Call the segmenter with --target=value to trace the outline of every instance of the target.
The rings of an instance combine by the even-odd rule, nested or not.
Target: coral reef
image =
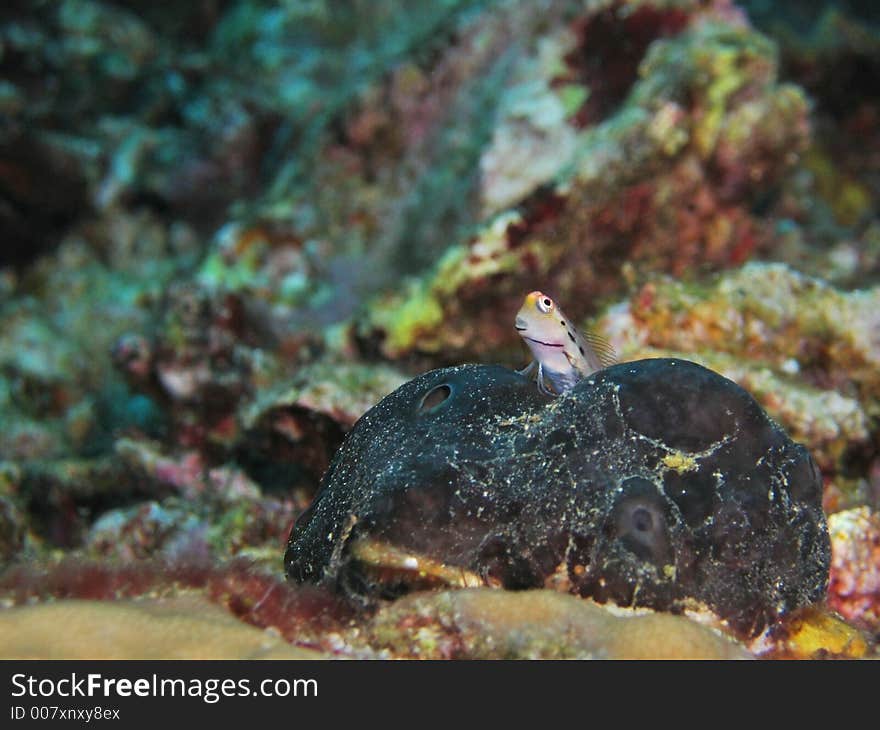
[[[872,652],[870,639],[862,632],[823,606],[813,606],[793,613],[768,631],[766,636],[753,643],[752,647],[762,658],[775,659],[821,659],[825,658],[848,659],[857,659],[877,656],[876,651]]]
[[[783,265],[755,263],[700,284],[663,279],[647,281],[629,299],[610,307],[597,323],[624,359],[684,355],[720,372],[750,390],[766,410],[808,448],[827,479],[825,505],[831,511],[875,500],[871,479],[864,467],[878,458],[877,422],[880,399],[880,321],[877,316],[880,294],[878,287],[851,292],[841,291],[820,280],[805,276]]]
[[[418,373],[464,362],[525,364],[512,319],[524,293],[540,287],[556,298],[574,320],[608,335],[625,360],[669,356],[696,361],[737,382],[816,459],[831,527],[832,563],[828,605],[853,626],[814,606],[791,609],[819,596],[817,574],[784,577],[782,618],[765,584],[752,610],[770,625],[747,649],[763,657],[869,656],[856,627],[876,637],[876,515],[880,500],[880,351],[877,286],[880,281],[880,116],[876,80],[880,59],[876,8],[862,0],[767,3],[750,0],[482,0],[331,2],[80,0],[15,0],[0,7],[0,578],[0,592],[10,606],[68,598],[126,603],[56,607],[87,631],[94,617],[153,636],[161,622],[148,600],[205,600],[288,641],[347,656],[444,655],[497,656],[479,635],[494,636],[506,656],[569,656],[541,638],[540,623],[568,615],[578,656],[634,655],[593,632],[617,635],[617,618],[566,596],[482,591],[411,596],[398,606],[373,597],[352,608],[327,592],[282,585],[280,554],[293,522],[308,509],[339,446],[364,412]],[[526,500],[537,521],[521,544],[546,544],[540,555],[499,539],[486,545],[486,563],[466,566],[445,553],[478,536],[482,518],[529,522],[532,512],[492,513],[416,545],[375,531],[401,505],[376,502],[377,523],[333,526],[346,586],[360,599],[370,586],[397,591],[523,583],[685,610],[694,578],[680,544],[686,498],[665,493],[677,575],[665,575],[636,553],[615,550],[610,588],[585,587],[602,569],[598,544],[623,544],[597,528],[600,517],[620,516],[603,503],[584,524],[597,531],[591,570],[552,572],[560,547],[539,528],[567,529],[588,502],[553,495],[546,505]],[[729,650],[678,617],[642,617],[657,653],[715,655]],[[660,447],[638,478],[691,483],[702,475],[701,456]],[[546,414],[562,407],[510,382],[536,422],[505,425],[524,459]],[[467,474],[468,485],[488,484],[490,495],[517,495],[516,475],[492,462]],[[741,513],[753,520],[755,503],[744,488],[737,509],[716,516],[745,554],[755,548],[738,539]],[[0,617],[5,626],[45,627],[52,617],[39,606]],[[266,636],[215,645],[216,655],[252,656]],[[169,624],[204,631],[194,605],[170,607]],[[550,491],[570,474],[547,467],[535,480]],[[420,612],[441,643],[430,647],[417,637]],[[777,472],[790,477],[808,461],[797,451]],[[502,406],[480,401],[473,409],[478,425]],[[421,406],[444,419],[442,388]],[[475,461],[484,433],[452,459]],[[757,555],[760,566],[792,561],[787,545],[780,556]],[[464,631],[460,644],[436,627],[447,620]],[[403,506],[414,514],[448,505],[427,500]],[[696,598],[732,614],[720,593]],[[592,475],[584,451],[566,467]],[[336,487],[317,499],[302,525],[334,496]],[[35,638],[23,652],[57,656]],[[448,446],[426,441],[433,464]],[[811,495],[808,523],[822,523]],[[478,606],[498,615],[472,621]],[[701,533],[697,552],[718,540]],[[440,486],[460,477],[437,471]]]
[[[47,568],[20,567],[0,575],[0,632],[3,658],[391,658],[704,658],[806,658],[867,656],[868,644],[859,633],[820,607],[795,612],[747,646],[728,635],[725,625],[704,610],[688,609],[687,617],[605,605],[547,590],[508,592],[485,588],[413,594],[368,613],[323,590],[289,585],[238,560],[220,567],[177,560],[120,565],[66,560]]]
[[[449,578],[467,582],[468,572],[482,582],[513,589],[551,585],[604,602],[681,611],[689,605],[706,605],[742,635],[755,636],[781,614],[823,599],[828,579],[829,543],[821,501],[821,478],[806,450],[790,441],[744,390],[716,374],[687,361],[656,359],[622,364],[598,372],[556,400],[543,395],[524,377],[499,367],[466,366],[429,372],[393,392],[360,420],[333,461],[318,495],[294,526],[285,560],[289,576],[299,582],[334,583],[349,592],[393,595],[424,584],[432,575],[414,558],[407,577],[399,560],[389,567],[366,560],[362,543],[380,543],[445,564]]]
[[[580,42],[598,32],[611,37],[636,27],[642,40],[630,49],[647,48],[643,57],[621,59],[632,87],[619,89],[587,89],[586,106],[572,112],[571,124],[585,127],[567,145],[566,162],[544,180],[529,182],[533,191],[488,222],[472,239],[450,248],[434,268],[399,292],[376,299],[359,325],[359,336],[390,358],[425,352],[449,362],[514,345],[509,327],[500,326],[494,311],[514,311],[522,292],[533,289],[535,280],[561,300],[576,318],[595,311],[597,302],[625,288],[624,263],[680,274],[704,266],[720,267],[740,264],[767,243],[768,230],[750,211],[762,188],[773,188],[808,142],[807,101],[796,87],[777,82],[774,47],[741,22],[720,23],[724,8],[655,10],[650,4],[635,4],[631,13],[616,3],[603,3],[580,21]],[[514,92],[535,94],[538,83],[564,97],[587,82],[579,70],[561,72],[566,62],[590,66],[589,47],[579,48],[577,33],[557,38],[556,65],[542,57],[543,78],[536,69]],[[511,185],[497,172],[486,180],[509,189]],[[490,159],[506,157],[506,151],[488,149]],[[510,173],[520,175],[521,164]],[[483,196],[500,197],[487,190]]]
[[[747,650],[719,632],[683,617],[657,613],[614,613],[591,602],[545,590],[510,593],[481,588],[407,596],[380,611],[367,627],[369,641],[374,647],[383,648],[395,656],[428,659],[742,659],[750,657]]]
[[[300,369],[293,378],[274,388],[265,389],[254,402],[247,405],[240,418],[244,435],[238,448],[239,461],[267,488],[277,485],[289,487],[294,469],[303,470],[308,484],[317,484],[342,440],[344,435],[364,412],[404,382],[405,378],[401,373],[389,367],[342,362],[330,363],[324,361]]]
[[[880,516],[865,506],[836,513],[830,516],[829,521],[832,549],[831,578],[829,589],[829,605],[846,618],[871,630],[875,635],[880,634]]]
[[[0,611],[0,655],[2,659],[315,659],[328,658],[321,652],[289,645],[280,636],[245,625],[224,611],[203,601],[179,599],[162,601],[88,601],[70,600]]]
[[[812,100],[812,140],[800,170],[769,208],[771,215],[778,216],[785,229],[775,254],[805,272],[825,277],[848,287],[876,284],[880,266],[877,219],[880,208],[880,162],[876,152],[880,134],[880,107],[875,80],[880,64],[880,45],[875,8],[869,3],[820,1],[779,7],[746,0],[742,3],[760,29],[771,35],[779,47],[780,75],[803,88]]]
[[[114,341],[126,331],[143,329],[150,320],[149,301],[193,255],[192,233],[184,228],[174,229],[148,215],[119,214],[92,228],[83,227],[65,237],[53,258],[40,259],[23,275],[11,275],[9,289],[0,300],[0,408],[9,427],[0,435],[0,457],[8,459],[48,459],[66,455],[89,455],[108,447],[114,429],[132,427],[154,431],[160,418],[152,402],[125,391],[124,384],[115,376],[108,353]]]
[[[323,591],[307,588],[293,589],[273,574],[255,567],[252,561],[242,559],[208,562],[184,555],[170,560],[144,560],[126,563],[68,558],[50,565],[12,567],[0,576],[0,616],[35,603],[46,604],[61,603],[61,613],[68,607],[88,626],[96,626],[75,606],[86,601],[107,603],[107,618],[129,616],[149,629],[148,616],[137,610],[140,601],[161,601],[170,603],[166,616],[185,625],[190,622],[202,637],[214,619],[223,616],[220,612],[206,611],[208,623],[199,623],[198,616],[203,606],[221,609],[228,617],[273,632],[274,638],[263,635],[261,639],[277,649],[277,637],[297,645],[330,648],[336,635],[350,623],[353,609],[338,598]],[[229,631],[230,640],[242,637],[252,645],[250,651],[257,651],[261,641],[259,633],[239,634]],[[41,618],[52,613],[17,612],[25,624],[33,618],[37,626],[45,626]],[[17,621],[12,617],[4,622],[5,630],[13,632]],[[174,649],[167,642],[159,642],[159,652],[170,653]],[[218,652],[235,650],[221,641],[216,648]],[[221,621],[220,629],[231,626],[230,621]],[[192,610],[185,609],[185,602],[192,602]],[[44,646],[44,642],[34,642],[36,646]]]

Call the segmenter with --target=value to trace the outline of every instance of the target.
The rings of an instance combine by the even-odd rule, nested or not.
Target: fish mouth
[[[525,322],[521,317],[517,317],[515,321],[515,329],[521,332],[527,329]]]
[[[565,344],[561,343],[550,343],[528,337],[523,338],[537,344],[548,347],[557,348],[563,348]]]

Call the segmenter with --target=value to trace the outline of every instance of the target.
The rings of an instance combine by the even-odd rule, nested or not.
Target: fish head
[[[516,317],[515,327],[538,362],[555,371],[561,371],[569,367],[565,354],[565,348],[567,337],[565,328],[560,326],[561,315],[553,299],[539,291],[533,291],[527,295]]]
[[[555,302],[547,295],[539,291],[531,291],[526,297],[516,317],[515,326],[522,336],[558,335],[559,319]]]

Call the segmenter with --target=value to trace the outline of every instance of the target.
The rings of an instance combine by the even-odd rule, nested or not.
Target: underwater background
[[[0,656],[357,656],[361,657],[760,656],[871,656],[880,630],[880,4],[864,1],[676,0],[207,0],[169,4],[136,0],[6,0],[0,8],[0,570]],[[552,294],[573,321],[608,338],[622,361],[674,356],[704,365],[741,385],[811,456],[819,470],[832,554],[827,601],[754,639],[669,614],[638,614],[641,624],[560,591],[427,591],[367,608],[333,591],[286,583],[282,559],[292,524],[307,509],[334,454],[357,419],[389,393],[426,370],[464,363],[494,363],[519,370],[529,359],[512,322],[524,296],[535,288]],[[397,568],[400,557],[388,544],[378,563]],[[566,626],[556,642],[547,625]]]

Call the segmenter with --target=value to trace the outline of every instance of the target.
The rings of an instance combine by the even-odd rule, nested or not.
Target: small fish
[[[551,298],[539,291],[533,291],[527,295],[516,317],[515,327],[530,349],[535,359],[520,373],[529,376],[537,364],[537,383],[541,392],[552,395],[562,393],[570,389],[581,379],[616,362],[616,356],[611,345],[600,336],[589,333],[580,334]],[[553,390],[548,389],[548,382]]]

